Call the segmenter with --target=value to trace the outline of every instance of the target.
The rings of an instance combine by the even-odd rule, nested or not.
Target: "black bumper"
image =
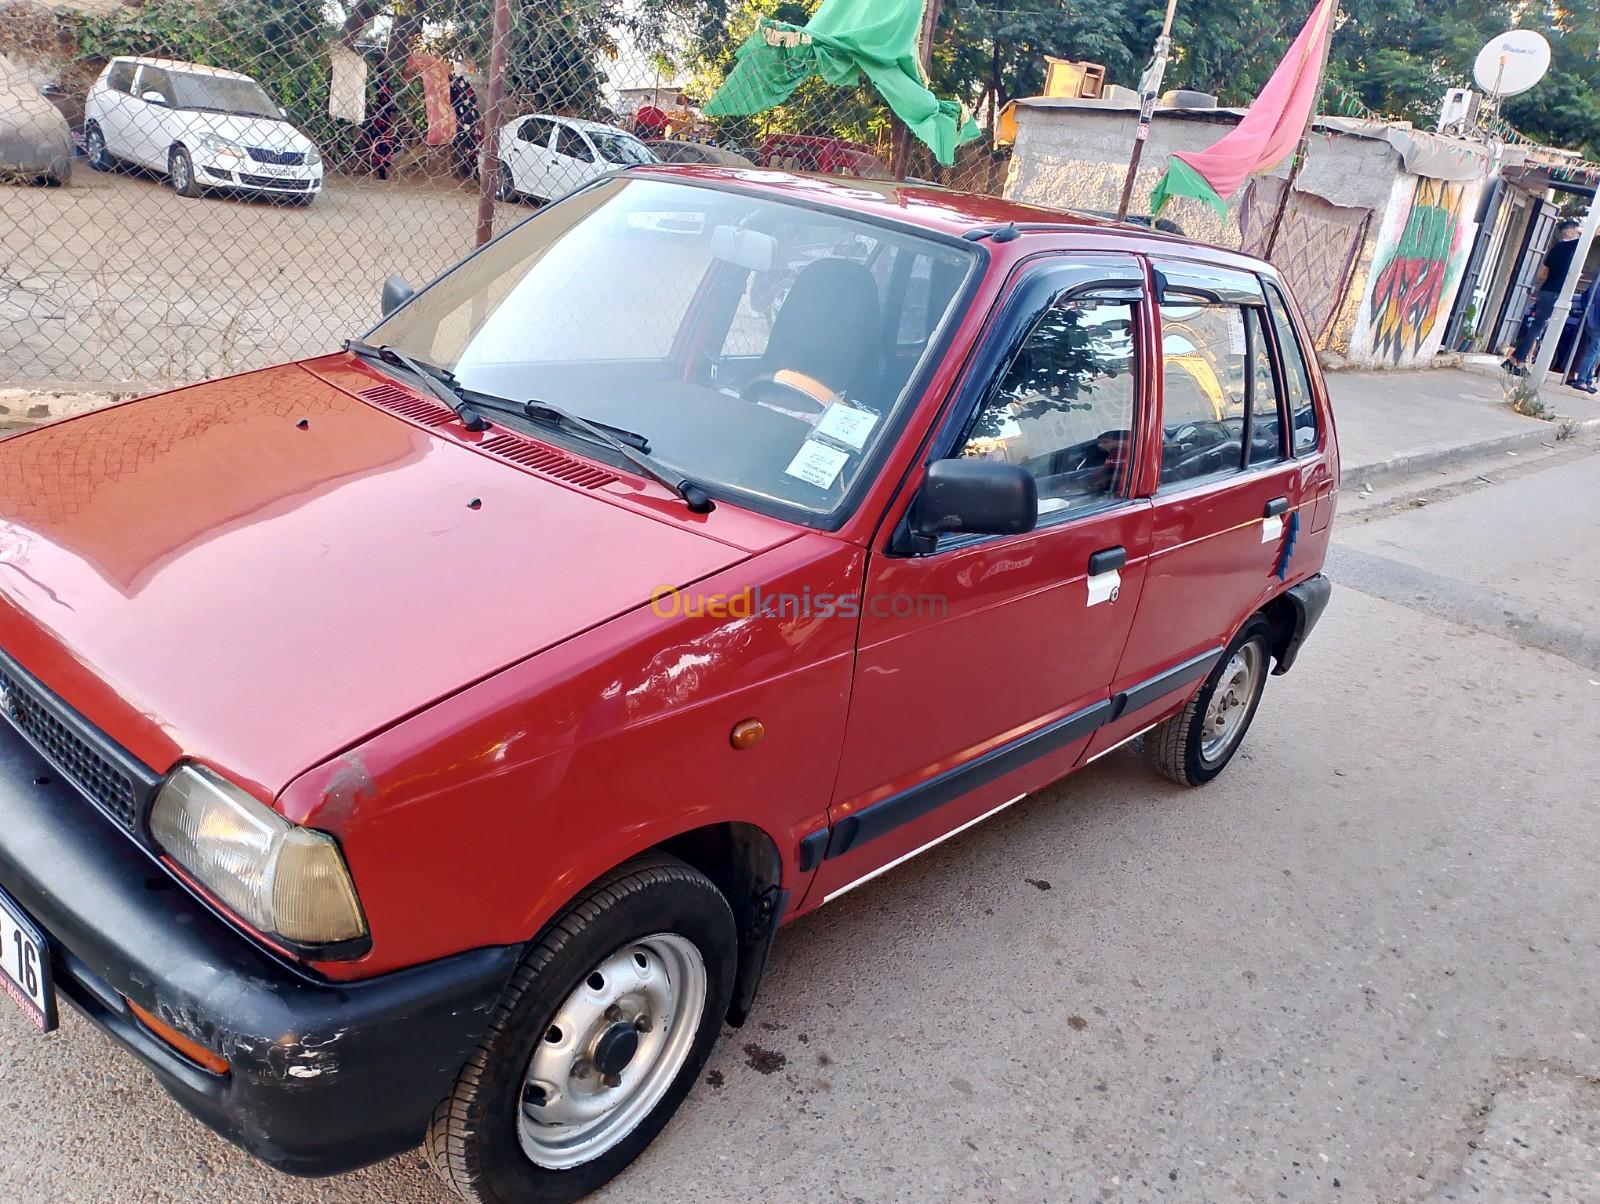
[[[1288,604],[1286,626],[1278,633],[1278,645],[1274,650],[1276,664],[1272,671],[1275,675],[1286,673],[1293,665],[1300,649],[1322,615],[1331,596],[1332,584],[1325,575],[1318,573],[1286,590],[1283,596]]]
[[[0,885],[46,931],[57,992],[144,1062],[167,1091],[204,1123],[279,1170],[308,1175],[340,1173],[408,1149],[421,1141],[433,1106],[444,1096],[486,1027],[490,1011],[514,968],[520,950],[504,947],[480,949],[358,983],[335,984],[309,978],[256,946],[212,914],[56,774],[8,724],[0,721]],[[153,1036],[127,1009],[124,996],[227,1060],[232,1070],[222,1077],[205,1071]]]

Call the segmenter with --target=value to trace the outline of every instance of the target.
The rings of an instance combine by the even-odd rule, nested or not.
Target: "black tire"
[[[483,1204],[550,1204],[581,1199],[615,1177],[639,1155],[669,1121],[701,1073],[730,1005],[736,961],[737,933],[728,903],[709,879],[680,860],[661,854],[647,854],[616,868],[573,900],[533,941],[497,1006],[487,1033],[459,1075],[453,1090],[435,1109],[426,1139],[428,1157],[445,1182],[465,1199]],[[589,1161],[558,1171],[536,1165],[524,1151],[519,1136],[525,1074],[536,1043],[545,1035],[563,1002],[602,960],[632,942],[663,931],[689,939],[702,957],[706,973],[706,1000],[688,1055],[663,1096],[621,1140]]]
[[[169,151],[168,168],[168,184],[177,195],[186,198],[195,198],[201,196],[201,188],[197,180],[191,157],[186,149],[181,146],[175,146]]]
[[[84,128],[84,141],[86,157],[92,170],[100,172],[112,171],[116,163],[107,150],[103,133],[96,122],[88,122]]]
[[[1236,753],[1250,727],[1261,698],[1271,663],[1271,626],[1260,614],[1253,616],[1230,642],[1197,692],[1180,711],[1154,727],[1141,738],[1141,756],[1150,767],[1180,785],[1199,787],[1218,776]],[[1223,746],[1207,756],[1205,726],[1212,700],[1226,679],[1232,680],[1234,658],[1254,655],[1256,668],[1240,723]],[[1254,645],[1253,653],[1245,646]]]
[[[498,200],[505,203],[514,203],[522,199],[516,189],[510,171],[502,162],[498,167],[496,182],[496,195]]]

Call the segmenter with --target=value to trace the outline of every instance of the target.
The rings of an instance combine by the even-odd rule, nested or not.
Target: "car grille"
[[[262,163],[285,166],[299,166],[304,164],[305,156],[303,152],[281,151],[257,147],[248,147],[246,151],[252,160]]]
[[[122,825],[133,829],[159,785],[159,778],[42,686],[4,654],[0,652],[0,713],[85,796]]]
[[[238,176],[239,182],[249,185],[274,188],[291,191],[308,191],[311,186],[311,181],[250,174],[240,172]]]

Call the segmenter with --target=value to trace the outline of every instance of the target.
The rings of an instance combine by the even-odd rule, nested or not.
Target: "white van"
[[[122,57],[112,59],[86,95],[84,145],[92,168],[105,172],[120,161],[164,172],[172,189],[181,196],[194,197],[209,189],[243,190],[308,205],[321,190],[323,175],[321,157],[315,144],[287,121],[285,112],[251,76],[210,67],[166,59]]]

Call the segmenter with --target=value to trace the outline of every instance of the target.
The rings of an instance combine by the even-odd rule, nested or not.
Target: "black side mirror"
[[[388,316],[415,295],[415,289],[399,274],[390,274],[384,280],[381,292],[381,316]]]
[[[969,534],[1017,534],[1033,530],[1039,513],[1036,478],[1020,466],[979,459],[954,458],[934,461],[929,467],[911,514],[911,532],[926,541],[946,532]]]

